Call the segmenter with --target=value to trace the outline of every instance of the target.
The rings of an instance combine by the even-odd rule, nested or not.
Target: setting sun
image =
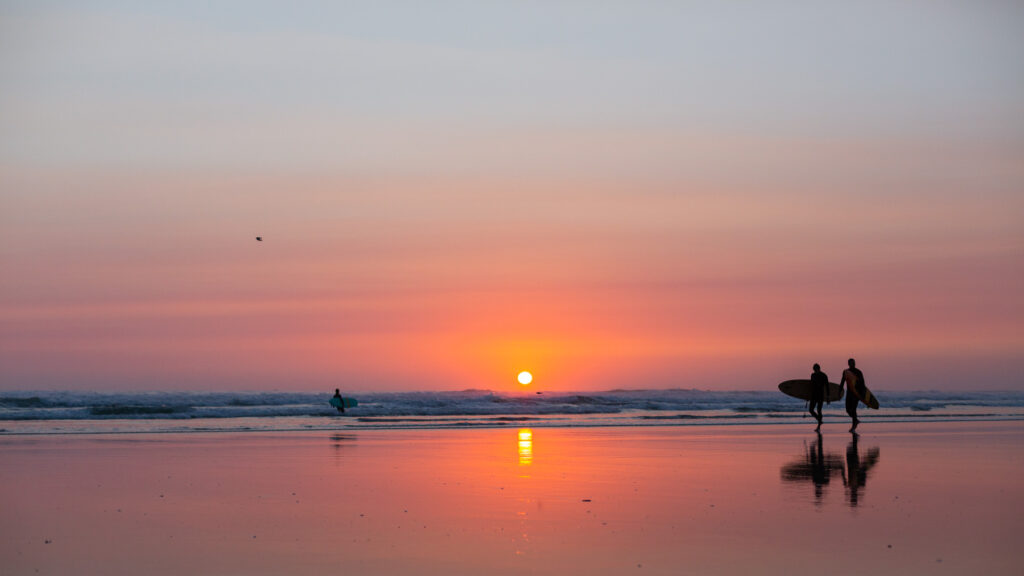
[[[524,386],[529,384],[532,382],[533,378],[531,373],[527,371],[523,371],[518,374],[518,382]]]

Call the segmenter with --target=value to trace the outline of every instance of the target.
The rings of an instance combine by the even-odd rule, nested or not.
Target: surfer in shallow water
[[[827,393],[828,379],[827,375],[820,370],[820,365],[816,363],[813,366],[813,371],[810,378],[811,382],[811,397],[809,403],[809,412],[817,421],[816,432],[820,432],[821,425],[823,420],[822,411],[824,399]]]
[[[855,367],[855,359],[851,358],[848,361],[848,369],[844,370],[840,385],[840,391],[845,385],[849,390],[846,396],[846,410],[852,420],[852,426],[849,432],[854,433],[860,421],[857,417],[857,406],[860,401],[863,401],[863,392],[865,384],[863,373]]]
[[[340,393],[340,388],[335,390],[334,398],[338,399],[336,406],[338,412],[345,413],[344,405],[344,401]]]

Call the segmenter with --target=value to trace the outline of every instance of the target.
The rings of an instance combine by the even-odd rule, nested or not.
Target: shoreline
[[[412,417],[404,419],[401,425],[375,425],[375,417],[334,417],[352,419],[357,423],[347,426],[325,424],[258,427],[249,426],[189,427],[174,429],[158,428],[118,429],[153,425],[157,422],[164,424],[184,422],[196,423],[201,421],[228,423],[243,420],[257,420],[262,423],[274,422],[273,418],[244,419],[240,418],[190,419],[58,420],[7,421],[20,423],[27,427],[35,425],[81,429],[15,430],[0,427],[0,437],[41,436],[137,435],[144,434],[221,434],[331,432],[426,430],[497,430],[527,427],[543,429],[658,428],[770,427],[803,426],[804,422],[793,420],[807,420],[807,425],[814,426],[813,418],[789,415],[778,416],[748,415],[732,417],[690,417],[678,418],[671,416],[641,417],[627,421],[613,422],[592,422],[567,416],[566,421],[574,418],[574,422],[560,422],[544,417],[515,417],[498,421],[474,421],[469,417],[450,423],[440,423],[427,417]],[[920,415],[908,418],[897,416],[866,416],[861,414],[861,426],[900,424],[909,425],[920,424],[1024,422],[1024,414],[1006,414],[975,416],[935,415]],[[849,426],[849,421],[838,420],[830,422],[826,419],[822,429]],[[91,431],[91,425],[100,428]],[[382,421],[394,419],[381,417]],[[292,421],[296,418],[280,418]],[[607,419],[609,415],[599,415]]]
[[[0,395],[0,435],[39,434],[217,432],[389,429],[504,428],[518,426],[580,428],[614,426],[712,426],[800,424],[808,420],[805,403],[771,391],[628,390],[537,396],[494,393],[490,391],[476,390],[457,392],[384,393],[359,396],[359,405],[341,414],[327,404],[323,394],[226,392],[194,394],[172,392],[101,394],[91,392]],[[1024,420],[1024,393],[963,392],[953,393],[928,392],[908,393],[888,393],[881,411],[863,409],[860,414],[866,422],[963,421]],[[834,403],[824,408],[825,422],[850,422],[841,405]]]

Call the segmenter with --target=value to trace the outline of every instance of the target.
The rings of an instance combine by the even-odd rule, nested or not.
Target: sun
[[[523,371],[518,374],[518,382],[522,385],[527,385],[531,383],[533,379],[533,377],[531,373],[527,371]]]

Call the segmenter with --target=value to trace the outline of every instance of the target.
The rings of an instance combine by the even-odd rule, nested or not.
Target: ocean
[[[601,392],[504,393],[482,390],[431,392],[346,393],[360,403],[341,415],[328,404],[331,392],[143,392],[129,393],[40,391],[0,392],[0,435],[44,434],[215,432],[502,427],[680,426],[710,425],[812,423],[803,402],[774,391],[712,391],[688,389],[660,390],[613,390]],[[873,421],[889,422],[1024,420],[1024,392],[1008,391],[970,392],[890,392],[879,390],[882,410],[859,409],[865,425]],[[825,424],[848,422],[842,400],[825,406]]]

